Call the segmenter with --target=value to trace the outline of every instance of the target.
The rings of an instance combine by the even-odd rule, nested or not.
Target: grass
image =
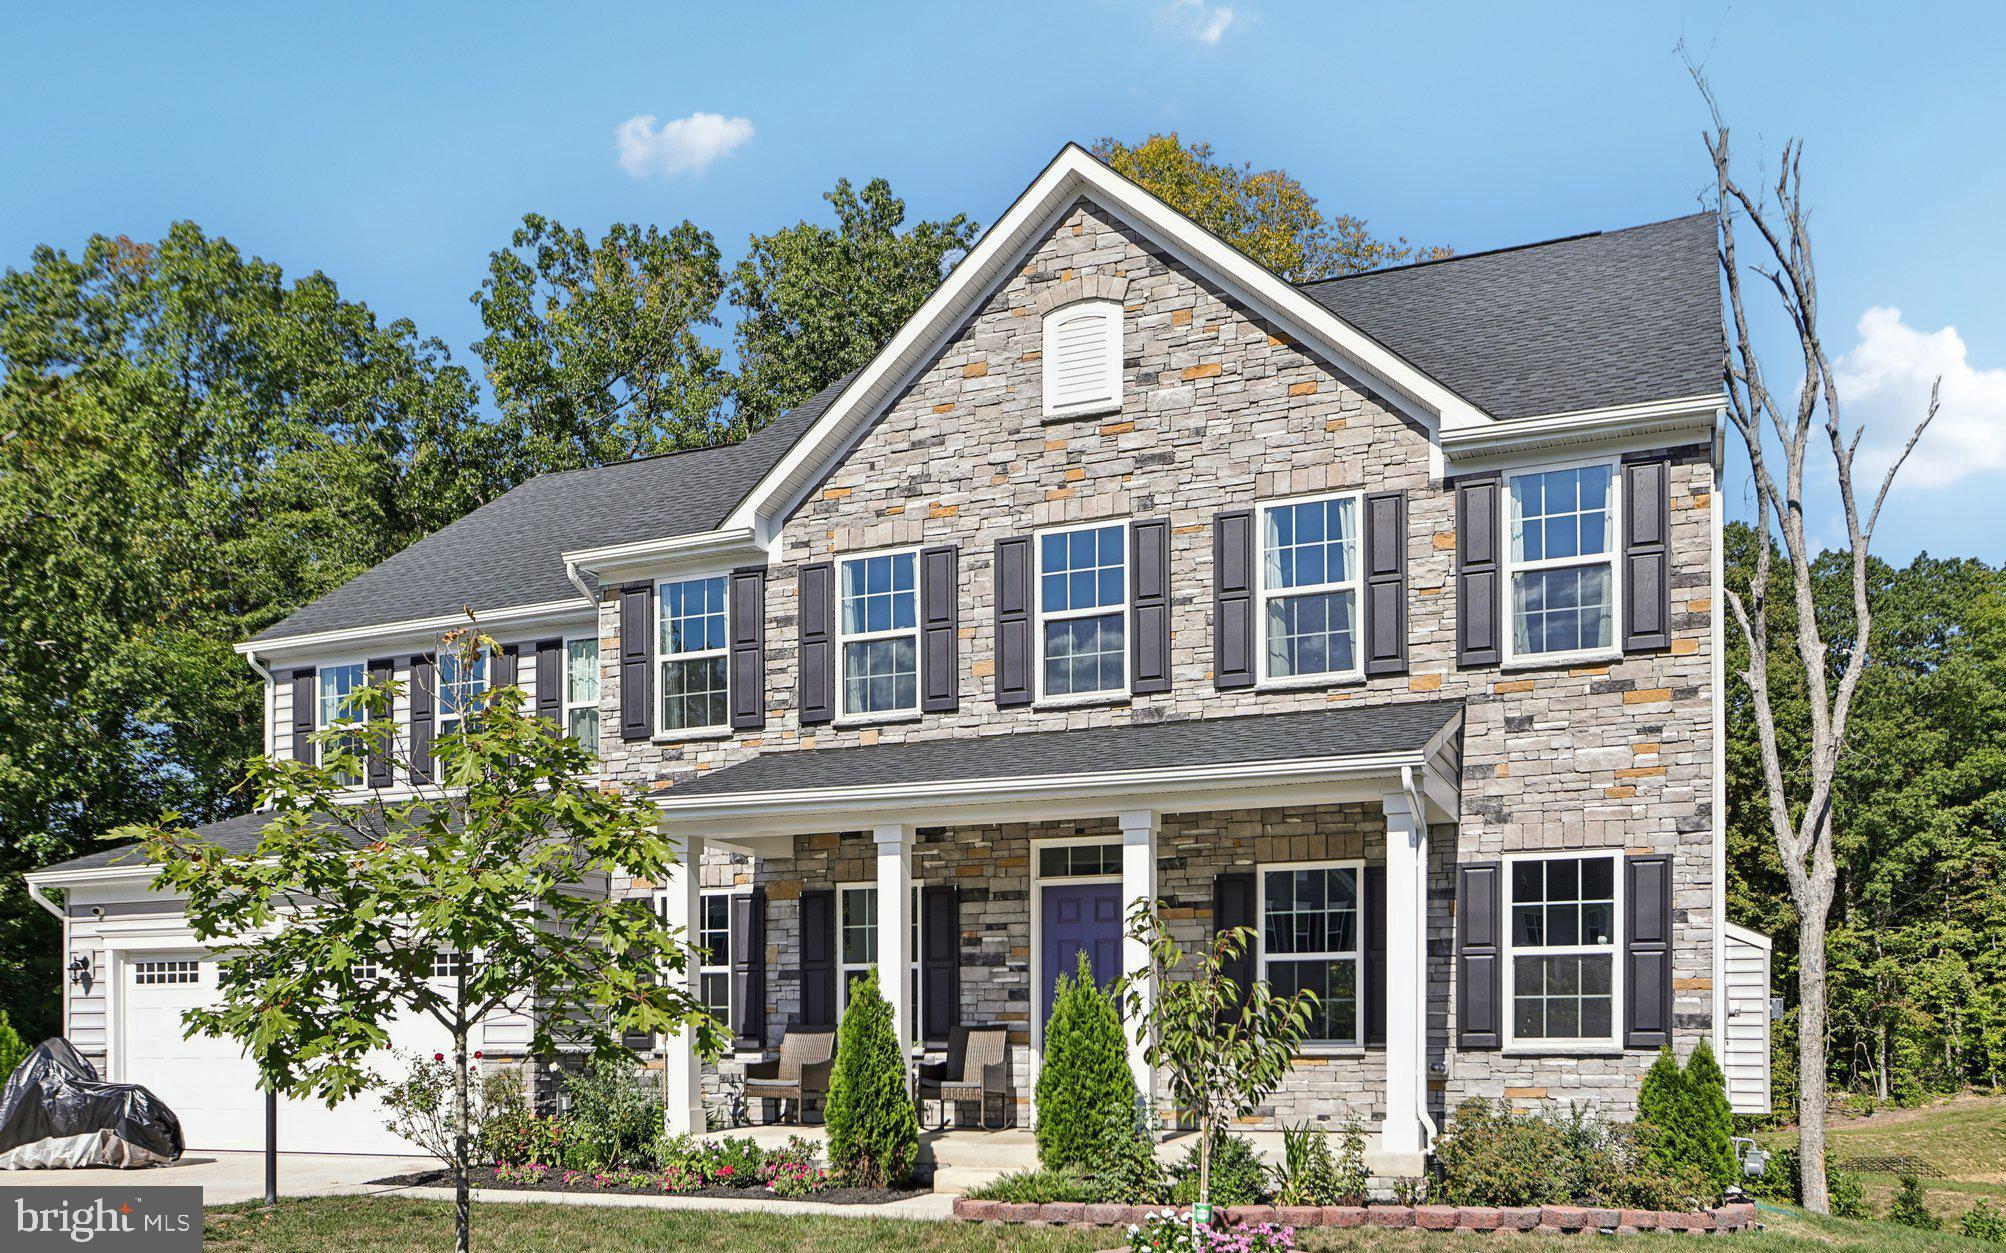
[[[1117,1231],[1074,1228],[1033,1229],[972,1224],[790,1214],[697,1212],[534,1203],[477,1205],[473,1215],[475,1248],[576,1253],[581,1250],[769,1250],[773,1253],[861,1253],[893,1247],[905,1253],[987,1253],[1021,1249],[1066,1253],[1089,1253],[1123,1244]],[[214,1208],[207,1212],[204,1247],[212,1253],[314,1253],[363,1249],[400,1253],[452,1247],[452,1211],[448,1203],[381,1197],[325,1197],[287,1201],[270,1213],[255,1204]],[[1983,1253],[1999,1249],[1951,1234],[1915,1232],[1883,1223],[1848,1222],[1765,1206],[1761,1217],[1769,1230],[1719,1238],[1721,1253]],[[1303,1249],[1336,1253],[1448,1251],[1452,1253],[1585,1253],[1605,1237],[1318,1230],[1299,1233]],[[1640,1250],[1669,1242],[1660,1237],[1638,1236]]]
[[[2006,1208],[2006,1098],[1968,1095],[1908,1110],[1893,1110],[1860,1118],[1838,1118],[1828,1124],[1828,1153],[1842,1166],[1850,1158],[1900,1155],[1927,1161],[1945,1176],[1921,1180],[1930,1209],[1951,1223],[1981,1197],[1991,1200],[1996,1207]],[[1894,1175],[1861,1173],[1865,1199],[1877,1212],[1884,1211],[1899,1182]],[[1795,1145],[1797,1133],[1792,1129],[1757,1137],[1772,1146]]]

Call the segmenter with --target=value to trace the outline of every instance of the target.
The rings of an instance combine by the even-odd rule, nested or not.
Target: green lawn
[[[1828,1125],[1828,1151],[1840,1165],[1850,1158],[1901,1155],[1930,1163],[1945,1177],[1922,1179],[1931,1210],[1952,1221],[1980,1197],[1989,1198],[1995,1206],[2006,1208],[2006,1097],[1965,1096],[1909,1110],[1896,1110],[1856,1119],[1836,1119]],[[1867,1200],[1878,1210],[1884,1210],[1898,1183],[1894,1175],[1861,1174]],[[1771,1145],[1795,1144],[1797,1132],[1791,1130],[1758,1137]]]
[[[1013,1228],[960,1223],[774,1214],[723,1214],[548,1204],[482,1204],[475,1207],[475,1246],[482,1249],[549,1250],[558,1253],[702,1248],[717,1253],[767,1249],[776,1253],[859,1253],[890,1248],[906,1253],[970,1253],[1022,1249],[1085,1253],[1122,1245],[1121,1233],[1109,1230]],[[388,1253],[451,1248],[453,1233],[451,1209],[447,1203],[390,1198],[337,1197],[290,1200],[269,1214],[254,1204],[208,1210],[205,1249],[235,1253],[350,1253],[363,1249]],[[1765,1207],[1761,1217],[1768,1231],[1718,1237],[1723,1253],[1860,1250],[1878,1253],[1979,1253],[2000,1248],[1953,1236],[1919,1233],[1881,1223],[1845,1222]],[[1479,1253],[1583,1253],[1606,1239],[1598,1236],[1542,1237],[1532,1235],[1308,1230],[1299,1234],[1303,1249],[1335,1251],[1453,1249]],[[1655,1248],[1668,1237],[1637,1236],[1640,1246]],[[1716,1248],[1712,1236],[1695,1247]]]

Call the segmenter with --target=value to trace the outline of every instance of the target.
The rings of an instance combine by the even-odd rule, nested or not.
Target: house
[[[1085,950],[1101,976],[1142,965],[1121,918],[1137,902],[1158,897],[1185,940],[1244,924],[1262,937],[1240,973],[1322,995],[1310,1042],[1260,1122],[1367,1122],[1378,1169],[1413,1174],[1450,1110],[1471,1095],[1627,1111],[1660,1046],[1727,1045],[1737,1104],[1766,1110],[1766,1017],[1729,1033],[1723,858],[1720,307],[1710,214],[1293,287],[1072,146],[1045,169],[875,360],[740,444],[537,478],[432,535],[240,646],[267,681],[267,750],[294,754],[352,686],[392,673],[410,683],[398,716],[417,746],[450,729],[468,690],[515,681],[544,714],[597,744],[606,780],[650,792],[699,874],[612,889],[655,897],[714,957],[695,977],[740,1047],[709,1075],[678,1039],[660,1042],[673,1123],[701,1126],[703,1092],[775,1047],[787,1024],[834,1021],[850,977],[874,965],[898,988],[897,1030],[918,1049],[937,1045],[956,1022],[1012,1028],[1020,1118],[1029,1113],[1051,980]],[[99,853],[30,876],[38,895],[64,888],[68,1034],[112,1073],[159,1086],[199,1147],[246,1147],[260,1128],[247,1073],[220,1045],[181,1041],[172,1013],[200,999],[213,967],[138,867]],[[382,1144],[364,1108],[293,1116],[286,1147],[340,1149]],[[468,673],[441,673],[437,637],[466,605],[504,648]],[[522,1049],[523,1023],[503,1019],[484,1034],[489,1059]],[[256,815],[212,828],[239,848],[256,842]],[[1759,969],[1760,938],[1739,934],[1734,970]],[[358,780],[357,793],[410,786],[389,776]],[[1760,987],[1734,1011],[1760,1017]]]

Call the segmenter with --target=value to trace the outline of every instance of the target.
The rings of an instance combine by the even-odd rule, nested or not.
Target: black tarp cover
[[[139,1165],[178,1160],[186,1146],[178,1117],[152,1092],[141,1085],[105,1082],[67,1040],[54,1037],[37,1046],[9,1078],[0,1096],[0,1165]],[[54,1141],[47,1153],[36,1153],[35,1146]]]

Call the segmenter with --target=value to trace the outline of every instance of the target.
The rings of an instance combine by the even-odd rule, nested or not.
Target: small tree
[[[1665,1166],[1678,1160],[1676,1141],[1678,1126],[1686,1104],[1684,1075],[1671,1046],[1663,1047],[1642,1081],[1638,1097],[1637,1121],[1652,1125],[1660,1134],[1652,1140],[1651,1156]]]
[[[854,1185],[876,1187],[898,1187],[908,1183],[919,1151],[917,1113],[907,1081],[906,1060],[901,1054],[893,1024],[892,1009],[879,990],[875,967],[862,979],[852,984],[839,1029],[838,1043],[825,1111],[825,1125],[831,1163]]]
[[[0,1010],[0,1086],[4,1084],[28,1053],[29,1047],[16,1032],[4,1010]]]
[[[1734,1129],[1733,1114],[1725,1090],[1725,1078],[1708,1041],[1701,1039],[1688,1059],[1683,1078],[1684,1130],[1690,1162],[1723,1191],[1734,1185],[1744,1176],[1732,1145]]]
[[[270,819],[252,856],[235,855],[187,830],[168,826],[131,830],[160,869],[153,887],[183,895],[194,935],[221,951],[218,1005],[184,1013],[187,1032],[238,1040],[279,1093],[335,1104],[375,1083],[368,1060],[389,1043],[387,1024],[400,1013],[428,1016],[450,1033],[457,1248],[469,1247],[469,1035],[476,1024],[505,1006],[532,1009],[533,1052],[550,1052],[560,1040],[606,1058],[623,1055],[622,1034],[688,1031],[700,1052],[714,1056],[723,1045],[718,1025],[672,973],[687,971],[692,950],[652,912],[592,887],[621,873],[660,881],[676,861],[648,803],[592,782],[590,750],[525,710],[521,689],[443,685],[434,698],[461,718],[425,761],[413,760],[394,732],[391,714],[399,682],[360,689],[343,712],[352,720],[314,735],[318,762],[261,758],[251,765],[248,787]],[[369,777],[372,757],[413,786],[408,799],[356,801],[352,782]],[[495,650],[492,641],[466,629],[444,639],[441,659],[462,675]]]
[[[1154,997],[1145,997],[1136,972],[1124,973],[1120,991],[1151,1066],[1167,1073],[1175,1106],[1197,1119],[1199,1135],[1199,1204],[1209,1212],[1213,1136],[1231,1120],[1253,1111],[1292,1069],[1295,1051],[1307,1031],[1318,997],[1306,990],[1282,1000],[1263,979],[1244,989],[1225,971],[1254,939],[1250,927],[1220,929],[1208,945],[1187,951],[1173,939],[1163,921],[1161,902],[1140,903],[1130,916],[1127,933],[1147,947],[1154,976]]]
[[[1100,1160],[1110,1138],[1130,1126],[1112,1116],[1115,1111],[1133,1111],[1139,1095],[1129,1067],[1117,1003],[1095,983],[1088,954],[1080,952],[1075,976],[1058,975],[1052,1012],[1045,1029],[1043,1057],[1036,1091],[1038,1118],[1036,1132],[1040,1163],[1052,1171],[1071,1166],[1092,1167]]]

